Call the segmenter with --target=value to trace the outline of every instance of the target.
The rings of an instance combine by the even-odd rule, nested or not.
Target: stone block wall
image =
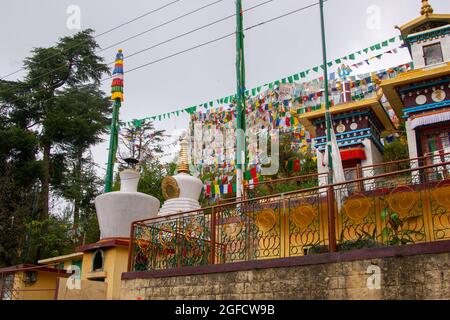
[[[147,278],[144,274],[139,278],[122,280],[121,299],[141,300],[146,299],[155,300],[159,299],[222,300],[248,299],[252,300],[291,299],[347,299],[351,300],[356,299],[450,299],[450,253],[438,253],[396,257],[375,258],[342,262],[321,263],[282,267],[262,268],[239,271],[158,277],[154,274],[149,273]]]

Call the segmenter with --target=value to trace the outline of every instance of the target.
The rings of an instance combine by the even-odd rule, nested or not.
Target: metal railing
[[[449,162],[418,166],[412,165],[406,169],[357,178],[347,182],[313,187],[220,205],[184,213],[134,222],[131,228],[129,271],[161,270],[184,267],[290,257],[323,252],[334,252],[338,250],[349,250],[361,247],[384,246],[450,239],[450,197]],[[389,163],[383,170],[391,171],[392,165],[399,167],[413,161],[423,164],[418,158]]]

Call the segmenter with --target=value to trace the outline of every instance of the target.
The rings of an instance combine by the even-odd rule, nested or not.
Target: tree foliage
[[[110,102],[99,88],[100,80],[104,74],[108,74],[108,67],[96,53],[98,46],[90,29],[59,39],[55,45],[47,48],[35,48],[24,62],[25,76],[23,80],[15,81],[0,80],[0,186],[0,265],[9,265],[24,262],[35,262],[39,259],[68,252],[81,242],[95,242],[98,238],[98,225],[92,201],[98,193],[101,183],[90,155],[89,149],[101,140],[101,135],[106,132],[111,110]],[[49,197],[62,198],[66,204],[67,213],[60,208],[52,214],[49,210]]]

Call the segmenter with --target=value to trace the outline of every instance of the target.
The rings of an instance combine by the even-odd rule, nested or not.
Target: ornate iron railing
[[[440,162],[391,172],[387,172],[354,179],[348,182],[319,186],[225,204],[190,212],[147,220],[133,223],[131,233],[129,271],[156,270],[267,259],[273,259],[340,250],[348,250],[364,247],[394,245],[450,239],[450,183],[449,176],[450,162]],[[398,161],[396,165],[403,166],[407,161]]]

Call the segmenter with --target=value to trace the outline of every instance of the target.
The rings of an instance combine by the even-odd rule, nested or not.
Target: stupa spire
[[[181,173],[190,174],[188,156],[188,148],[189,144],[187,134],[183,134],[180,138],[180,151],[178,164],[177,169],[178,173]]]
[[[432,7],[428,2],[428,0],[422,0],[422,5],[420,13],[421,15],[425,15],[427,16],[433,13],[434,11]]]

